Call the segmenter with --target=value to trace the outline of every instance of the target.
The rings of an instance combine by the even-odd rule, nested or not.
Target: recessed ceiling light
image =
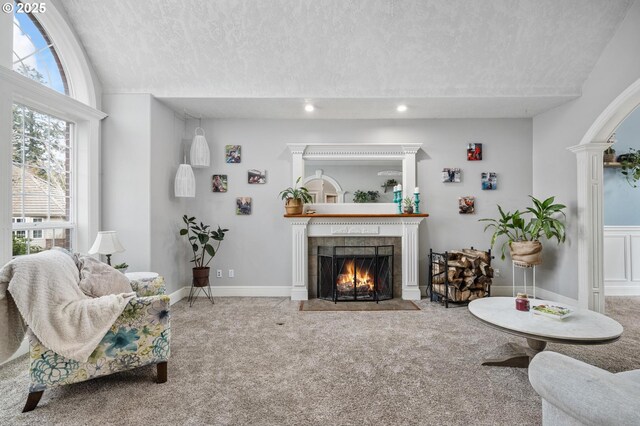
[[[396,109],[397,109],[397,112],[406,112],[408,108],[407,107],[406,105],[402,104],[400,105],[398,105]]]
[[[308,103],[307,103],[304,108],[306,112],[312,112],[316,109],[315,108],[312,104]]]

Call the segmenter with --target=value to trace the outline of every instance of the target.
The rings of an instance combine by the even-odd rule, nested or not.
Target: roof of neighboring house
[[[50,212],[51,217],[66,217],[65,191],[61,188],[53,183],[52,184],[30,172],[28,168],[24,168],[24,206],[22,206],[22,199],[20,195],[23,192],[22,183],[23,169],[14,165],[12,167],[12,210],[13,216],[22,216],[23,212],[21,207],[24,207],[24,217],[47,217],[48,213],[48,209],[49,199],[51,203]],[[49,191],[51,191],[51,197],[49,198]]]

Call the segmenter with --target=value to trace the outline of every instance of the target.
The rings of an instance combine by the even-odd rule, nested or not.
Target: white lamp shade
[[[108,255],[125,251],[124,247],[123,247],[118,239],[116,231],[102,231],[99,232],[93,245],[88,253],[91,254],[101,254]]]
[[[180,164],[175,178],[174,185],[174,192],[176,197],[195,197],[195,177],[192,169],[189,164]]]
[[[190,165],[195,168],[210,167],[210,151],[205,137],[205,133],[202,128],[198,127],[195,131],[195,136],[194,136],[190,151]],[[198,134],[198,130],[202,132],[202,135]]]

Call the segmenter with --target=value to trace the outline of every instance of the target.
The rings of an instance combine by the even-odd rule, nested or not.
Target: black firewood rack
[[[449,252],[437,253],[430,248],[428,264],[428,275],[427,294],[432,302],[439,302],[448,308],[450,302],[459,306],[465,306],[472,300],[459,300],[458,296],[462,290],[455,286],[449,281],[448,273],[449,267]],[[490,297],[491,293],[491,281],[490,280],[483,297]],[[493,257],[490,249],[486,251],[488,257],[488,265],[490,268]],[[470,250],[475,250],[473,246]],[[454,297],[450,297],[453,293]]]

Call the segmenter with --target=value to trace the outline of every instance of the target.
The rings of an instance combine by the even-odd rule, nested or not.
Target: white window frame
[[[70,190],[68,194],[71,202],[69,217],[67,221],[53,222],[33,219],[31,222],[25,220],[17,221],[13,221],[12,225],[13,231],[21,231],[25,234],[23,237],[29,236],[30,239],[36,239],[32,232],[39,231],[42,239],[43,230],[47,230],[66,229],[72,229],[71,236],[70,247],[75,250],[77,246],[77,241],[76,237],[77,231],[77,224],[75,219],[78,212],[78,206],[75,189],[77,184],[76,172],[77,162],[76,148],[78,142],[75,138],[75,130],[76,123],[59,116],[56,116],[52,114],[46,113],[51,116],[55,118],[64,120],[70,124],[69,143],[71,151],[71,175]],[[25,106],[39,113],[44,113],[46,112],[42,111],[21,103],[20,106]]]
[[[76,124],[73,134],[75,148],[74,159],[76,212],[74,218],[77,227],[75,233],[75,249],[80,252],[88,252],[100,227],[100,123],[107,115],[97,109],[100,90],[94,79],[88,60],[80,44],[55,3],[47,2],[47,12],[36,17],[54,44],[68,80],[70,97],[59,93],[12,70],[12,48],[13,14],[0,14],[0,140],[10,141],[12,129],[12,104],[17,103]],[[0,266],[12,258],[11,236],[13,231],[11,201],[11,171],[12,143],[0,144]]]

